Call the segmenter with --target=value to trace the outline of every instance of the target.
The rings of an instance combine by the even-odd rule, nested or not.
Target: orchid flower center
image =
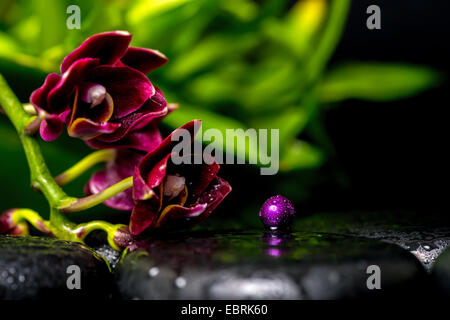
[[[94,84],[88,88],[86,93],[85,95],[85,99],[82,99],[86,102],[91,104],[91,108],[96,106],[102,103],[104,100],[106,96],[106,88],[99,84]]]
[[[173,199],[173,198],[178,196],[184,189],[185,185],[185,177],[179,176],[178,174],[176,175],[168,175],[165,177],[164,186],[164,196],[170,197],[169,198],[169,199]]]

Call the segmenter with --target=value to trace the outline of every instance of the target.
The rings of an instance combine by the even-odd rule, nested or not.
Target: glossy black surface
[[[107,299],[111,294],[111,277],[107,265],[102,257],[87,247],[78,243],[58,240],[48,238],[28,237],[0,236],[0,300],[33,299]],[[81,288],[69,290],[67,283],[68,277],[74,274],[67,272],[69,266],[74,265],[80,267],[81,283]]]
[[[384,297],[399,295],[409,296],[423,289],[427,275],[420,263],[412,254],[396,245],[373,240],[333,234],[297,232],[290,233],[230,232],[193,232],[181,235],[161,235],[140,243],[128,252],[116,268],[115,275],[119,292],[122,298],[131,299],[330,299],[376,297],[382,293]],[[366,283],[368,276],[367,267],[371,265],[378,265],[381,270],[381,290],[369,290]]]

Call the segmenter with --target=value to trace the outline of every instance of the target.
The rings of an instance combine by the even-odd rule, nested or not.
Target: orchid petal
[[[134,69],[127,67],[102,66],[97,67],[91,72],[87,78],[88,81],[100,84],[104,86],[113,99],[115,107],[113,118],[118,119],[126,116],[137,110],[151,97],[155,94],[155,88],[144,74]]]
[[[121,58],[121,62],[126,65],[133,68],[138,70],[144,73],[148,73],[153,70],[160,67],[169,61],[166,56],[160,52],[156,50],[141,48],[129,47],[125,55]]]
[[[139,130],[146,126],[151,122],[158,118],[165,116],[168,112],[168,108],[164,98],[161,93],[159,89],[156,89],[156,94],[151,98],[145,102],[143,106],[136,111],[118,120],[121,125],[119,129],[112,134],[108,135],[103,135],[98,138],[99,141],[110,143],[111,142],[115,142],[121,139],[130,132]],[[157,100],[157,98],[162,96],[162,100]]]
[[[92,70],[96,66],[99,64],[99,59],[86,58],[78,60],[72,64],[68,70],[63,74],[59,82],[55,86],[48,94],[47,99],[47,103],[49,111],[53,113],[59,112],[64,109],[68,107],[71,95],[72,95],[78,85],[85,81],[87,76]]]
[[[89,57],[93,58],[97,58],[100,60],[100,64],[105,65],[111,65],[118,61],[127,51],[132,35],[125,31],[115,31],[111,32],[100,33],[90,37],[86,40],[76,49],[65,58],[61,65],[61,73],[64,73],[72,64],[78,60]]]
[[[125,148],[129,148],[143,151],[148,152],[152,151],[159,146],[162,140],[161,134],[158,129],[154,123],[150,123],[148,126],[140,130],[132,132],[128,134],[121,139],[117,141],[113,142],[104,142],[99,140],[100,136],[90,140],[86,141],[89,146],[96,149],[113,148],[121,149]]]
[[[196,203],[200,203],[207,204],[207,207],[203,213],[197,217],[190,219],[189,224],[191,227],[196,225],[202,222],[207,219],[214,210],[224,199],[231,191],[231,187],[228,182],[223,179],[219,177],[215,177],[215,178],[204,192],[199,198]]]
[[[104,133],[108,134],[114,132],[121,124],[110,123],[106,122],[98,123],[86,118],[76,118],[71,124],[68,128],[68,132],[71,137],[75,137],[80,138],[84,140],[88,140],[94,138],[99,135]]]
[[[64,128],[64,124],[71,110],[67,110],[58,115],[56,114],[49,114],[43,111],[39,112],[39,116],[43,118],[43,119],[40,125],[40,134],[43,140],[48,141],[52,141],[59,137],[62,132]]]
[[[184,223],[190,219],[198,217],[203,214],[207,207],[207,203],[203,204],[196,204],[192,206],[188,207],[184,207],[180,205],[170,205],[165,208],[158,219],[155,225],[155,228],[159,228],[164,227],[169,228],[171,223],[180,223],[180,225]]]
[[[55,73],[52,73],[47,76],[43,85],[32,93],[30,99],[30,103],[36,108],[37,114],[41,110],[49,111],[47,103],[47,98],[48,94],[57,84],[61,80],[61,76]]]

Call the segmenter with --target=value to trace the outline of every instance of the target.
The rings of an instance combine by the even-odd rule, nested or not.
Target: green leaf
[[[270,18],[263,22],[263,32],[274,41],[281,43],[294,52],[298,58],[304,58],[304,55],[310,50],[314,38],[320,29],[326,15],[327,3],[325,0],[302,0],[297,2],[283,19],[278,19]]]
[[[301,92],[297,89],[302,82],[300,66],[293,60],[288,57],[278,54],[277,58],[268,58],[263,61],[249,70],[245,85],[245,90],[246,94],[241,96],[242,103],[246,108],[263,112],[269,110],[276,110],[283,106],[298,102],[299,96]]]
[[[18,43],[11,37],[7,34],[0,32],[0,55],[5,57],[9,57],[14,55],[18,52],[20,51],[20,47]]]
[[[249,21],[255,18],[258,13],[259,8],[253,1],[249,0],[221,0],[221,7],[225,10],[231,13],[235,16],[244,21]]]
[[[327,75],[319,88],[319,95],[322,102],[334,102],[352,98],[374,101],[386,101],[404,98],[410,96],[415,95],[433,86],[437,85],[440,81],[440,76],[437,72],[425,67],[416,66],[404,64],[363,63],[353,63],[336,68]]]
[[[213,146],[219,150],[224,151],[226,148],[226,133],[228,129],[242,129],[243,132],[239,133],[237,130],[237,140],[245,139],[245,132],[248,128],[243,123],[228,117],[202,109],[190,106],[184,105],[164,119],[163,122],[172,127],[176,128],[194,119],[202,119],[202,128],[203,134],[206,130],[215,129],[220,131],[223,137],[222,141],[215,141],[209,142],[206,144]],[[254,144],[248,143],[241,144],[237,143],[235,151],[235,155],[239,158],[248,160],[252,156],[256,156],[259,160],[258,156],[259,152],[257,143]],[[196,139],[198,140],[201,136],[197,135]]]
[[[295,106],[297,107],[291,107],[284,110],[276,115],[272,115],[259,119],[256,123],[257,128],[279,129],[280,146],[280,150],[283,151],[285,146],[294,139],[301,132],[302,132],[310,117],[309,109]]]
[[[210,66],[216,66],[221,63],[231,55],[236,56],[247,51],[258,42],[258,36],[255,34],[248,34],[239,36],[214,35],[207,38],[194,47],[188,52],[185,53],[177,59],[172,60],[172,64],[168,67],[167,76],[171,79],[177,79],[186,78],[194,73],[202,70]]]
[[[320,150],[306,142],[301,140],[295,140],[281,155],[280,166],[280,170],[285,171],[304,169],[315,168],[319,166],[323,163],[324,157],[323,153]]]
[[[241,102],[239,100],[242,95],[239,83],[236,79],[230,79],[227,73],[222,70],[219,70],[215,72],[210,72],[195,78],[186,84],[187,86],[187,91],[192,98],[192,101],[195,101],[200,104],[218,104],[230,101],[235,102]]]
[[[60,0],[48,0],[44,1],[35,1],[35,9],[40,21],[39,38],[39,45],[42,51],[43,50],[47,49],[59,44],[65,37],[68,31],[66,24],[66,8]]]
[[[174,9],[183,5],[193,0],[141,0],[127,12],[127,19],[129,23],[133,25],[138,24],[144,20],[150,19],[155,16],[161,15],[161,14]]]

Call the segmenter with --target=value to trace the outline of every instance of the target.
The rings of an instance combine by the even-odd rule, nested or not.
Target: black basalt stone
[[[450,225],[441,214],[432,214],[424,215],[416,213],[404,212],[351,212],[349,213],[339,213],[319,214],[296,221],[296,230],[334,233],[352,236],[365,237],[395,244],[412,253],[423,265],[427,271],[430,271],[436,258],[450,245]]]
[[[431,273],[436,285],[445,295],[450,296],[450,249],[447,249],[437,258]]]
[[[49,238],[4,236],[0,236],[0,299],[10,300],[23,299],[50,299],[54,300],[63,299],[108,299],[111,293],[111,275],[107,265],[102,257],[87,247],[78,243],[58,240]],[[67,279],[74,273],[67,268],[72,265],[79,266],[81,273],[81,289],[69,289],[67,285]]]
[[[227,232],[222,233],[192,232],[178,237],[167,235],[153,238],[138,244],[127,253],[118,264],[114,272],[119,293],[123,299],[329,299],[383,297],[389,298],[401,296],[406,297],[418,295],[424,287],[427,275],[419,261],[410,253],[395,245],[375,240],[340,235],[298,232],[291,233]],[[367,268],[371,265],[378,265],[381,270],[381,290],[367,288],[368,273]]]

